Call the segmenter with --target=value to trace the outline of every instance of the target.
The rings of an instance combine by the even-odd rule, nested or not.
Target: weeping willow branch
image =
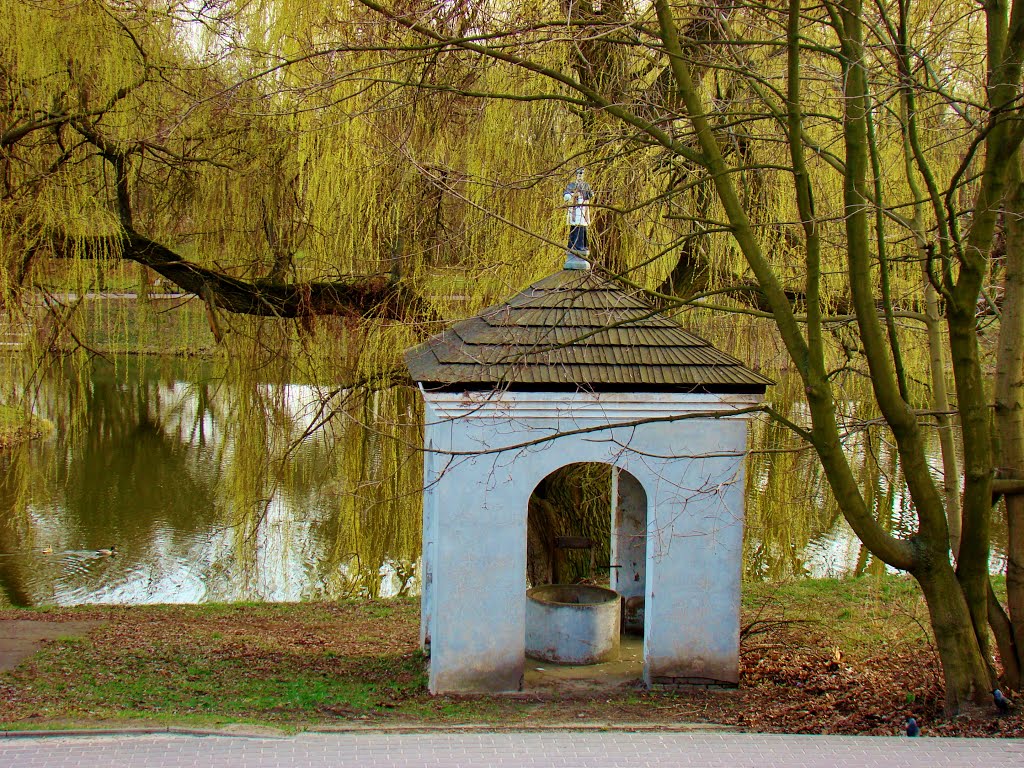
[[[228,312],[257,316],[292,318],[314,315],[348,315],[407,321],[429,321],[437,319],[436,313],[420,295],[406,284],[386,276],[354,276],[346,280],[287,283],[261,279],[243,280],[186,260],[171,249],[136,232],[128,232],[120,236],[75,239],[73,248],[65,238],[55,237],[52,242],[54,255],[71,257],[73,251],[119,256],[150,268],[182,289]]]
[[[421,297],[403,282],[384,276],[354,277],[344,281],[287,283],[274,280],[243,280],[186,260],[171,249],[137,232],[134,226],[130,182],[131,156],[139,151],[139,145],[120,144],[101,133],[94,125],[77,119],[72,125],[112,167],[115,174],[116,208],[122,231],[120,235],[85,239],[85,251],[96,250],[117,255],[149,267],[187,292],[198,296],[209,304],[233,313],[260,316],[291,318],[315,315],[350,315],[401,320],[437,319]]]

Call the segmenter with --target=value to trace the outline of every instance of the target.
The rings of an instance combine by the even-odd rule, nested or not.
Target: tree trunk
[[[943,479],[942,486],[946,504],[946,513],[950,544],[954,557],[958,557],[962,532],[959,478],[959,472],[953,428],[953,419],[948,413],[950,406],[947,389],[947,372],[937,292],[927,274],[927,255],[921,248],[918,253],[922,259],[926,322],[932,391],[932,407],[935,412],[943,466]]]
[[[945,681],[945,714],[953,717],[972,702],[980,704],[989,698],[989,672],[973,629],[969,609],[960,585],[950,564],[939,559],[930,564],[928,568],[912,572],[920,585],[927,604]]]
[[[554,539],[558,534],[557,512],[551,503],[536,492],[530,496],[528,507],[527,542],[527,580],[531,587],[552,583],[555,552],[554,547]]]
[[[281,318],[299,318],[315,315],[345,315],[397,320],[439,320],[436,312],[406,282],[383,275],[359,277],[329,282],[282,282],[258,279],[246,280],[188,261],[169,248],[131,230],[121,237],[94,237],[72,243],[71,239],[59,234],[52,235],[49,243],[56,257],[71,254],[82,257],[118,257],[134,261],[153,270],[182,289],[232,313]]]
[[[964,449],[964,496],[962,510],[962,540],[956,570],[970,613],[978,643],[984,658],[990,663],[990,647],[988,599],[991,525],[991,492],[994,469],[992,453],[991,417],[979,362],[975,319],[972,312],[965,312],[958,307],[951,307],[947,313],[954,374],[956,382]],[[994,680],[994,666],[989,675]]]
[[[1024,186],[1019,179],[1019,169],[1014,167],[1016,183],[1009,200],[1005,219],[1006,249],[1002,307],[995,379],[994,411],[1000,451],[998,459],[1001,476],[1010,479],[1024,479],[1024,223],[1020,218],[1024,213]],[[1008,687],[1018,690],[1022,685],[1021,672],[1024,662],[1024,542],[1024,494],[1006,494],[1005,501],[1008,529],[1006,586],[1008,617],[1003,615],[998,603],[989,607],[994,613],[992,625],[1003,663],[1004,681]],[[996,602],[993,595],[988,602]]]

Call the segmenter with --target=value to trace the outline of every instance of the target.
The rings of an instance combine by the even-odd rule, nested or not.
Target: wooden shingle
[[[664,391],[762,393],[772,382],[688,331],[650,305],[641,294],[590,271],[562,270],[532,285],[501,304],[486,309],[478,315],[456,323],[404,354],[413,379],[431,388],[462,389],[505,388],[527,390]]]

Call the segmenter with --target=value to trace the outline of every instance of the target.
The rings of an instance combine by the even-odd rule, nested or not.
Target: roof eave
[[[764,395],[769,384],[692,384],[678,385],[656,384],[590,383],[561,382],[541,383],[491,382],[478,381],[474,382],[443,382],[417,381],[425,390],[454,392],[473,391],[552,392],[594,392],[625,393],[629,392],[646,393],[721,394],[741,394]]]

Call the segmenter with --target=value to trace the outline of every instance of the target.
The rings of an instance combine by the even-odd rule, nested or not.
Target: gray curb
[[[279,739],[288,737],[281,734],[259,733],[248,733],[242,730],[236,731],[169,726],[160,727],[102,728],[90,729],[21,730],[0,732],[0,739],[13,739],[75,737],[116,736],[125,737],[164,734],[186,735],[199,737],[210,736],[227,736],[241,738]]]
[[[374,733],[403,734],[426,733],[464,733],[469,732],[490,733],[573,732],[665,732],[680,733],[743,732],[738,727],[712,724],[574,723],[561,724],[513,725],[508,726],[477,724],[409,724],[383,725],[357,724],[313,727],[296,732],[306,734],[340,734],[351,733],[364,735]],[[0,731],[0,739],[10,739],[115,736],[123,737],[168,734],[202,737],[211,736],[258,739],[288,739],[289,734],[260,731],[247,732],[244,728],[226,730],[168,726],[164,727],[146,727],[19,730]]]

